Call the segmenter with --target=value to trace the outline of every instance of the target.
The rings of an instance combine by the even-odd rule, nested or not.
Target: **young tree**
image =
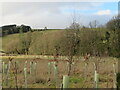
[[[76,55],[79,50],[78,51],[80,40],[79,35],[80,25],[78,23],[74,22],[68,27],[68,28],[66,32],[66,48],[65,46],[66,50],[66,53],[68,57],[69,63],[69,68],[68,75],[72,74],[71,73],[72,65],[71,67],[72,63],[73,61],[74,63],[73,57]]]

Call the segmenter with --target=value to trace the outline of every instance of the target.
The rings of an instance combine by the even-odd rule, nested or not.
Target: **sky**
[[[99,25],[103,25],[108,21],[114,16],[118,14],[118,2],[4,2],[0,3],[1,8],[0,9],[2,11],[1,16],[2,23],[0,23],[0,26],[12,24],[22,25],[20,24],[28,25],[35,29],[39,28],[43,28],[46,27],[52,29],[60,29],[68,27],[72,22],[74,17],[79,24],[82,25],[88,26],[90,21],[92,21],[97,20],[98,24]]]

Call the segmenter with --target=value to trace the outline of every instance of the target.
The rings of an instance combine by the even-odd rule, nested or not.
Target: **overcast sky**
[[[8,2],[10,3],[7,2],[3,3],[2,4],[2,23],[0,23],[0,26],[4,25],[13,24],[21,25],[22,24],[29,25],[33,28],[42,28],[46,27],[51,28],[65,28],[70,25],[70,24],[72,21],[72,17],[74,16],[76,17],[76,21],[82,25],[88,25],[90,21],[97,20],[99,25],[102,24],[104,24],[114,16],[117,15],[118,11],[118,3],[116,2],[96,2],[98,3],[92,2]]]

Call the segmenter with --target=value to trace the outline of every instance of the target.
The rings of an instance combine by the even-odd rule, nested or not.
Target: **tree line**
[[[31,30],[31,27],[29,26],[24,25],[18,26],[14,24],[15,25],[6,25],[1,27],[2,32],[1,36],[3,36],[11,34],[20,33],[20,30],[24,30],[21,32],[27,32]]]

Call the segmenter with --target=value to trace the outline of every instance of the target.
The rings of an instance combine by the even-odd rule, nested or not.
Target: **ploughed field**
[[[67,75],[68,73],[69,65],[68,61],[66,57],[61,57],[57,58],[57,69],[56,71],[54,67],[55,63],[54,58],[51,58],[46,56],[46,58],[42,57],[33,57],[25,56],[27,57],[21,56],[20,56],[16,58],[16,56],[3,56],[2,59],[2,63],[4,63],[2,70],[2,84],[3,88],[15,88],[17,83],[18,89],[19,88],[60,88],[62,87],[63,77],[63,75]],[[98,78],[98,84],[97,82],[98,88],[113,88],[116,82],[115,81],[116,75],[115,77],[115,72],[117,72],[117,59],[112,57],[91,57],[86,61],[85,62],[84,57],[80,57],[78,58],[74,58],[74,62],[72,64],[71,75],[70,73],[69,80],[69,88],[92,88],[96,87],[95,84],[94,77],[95,79],[94,73],[95,75],[95,65],[97,66]],[[26,68],[26,75],[25,73],[25,69],[23,68]],[[17,82],[16,81],[17,79]]]

